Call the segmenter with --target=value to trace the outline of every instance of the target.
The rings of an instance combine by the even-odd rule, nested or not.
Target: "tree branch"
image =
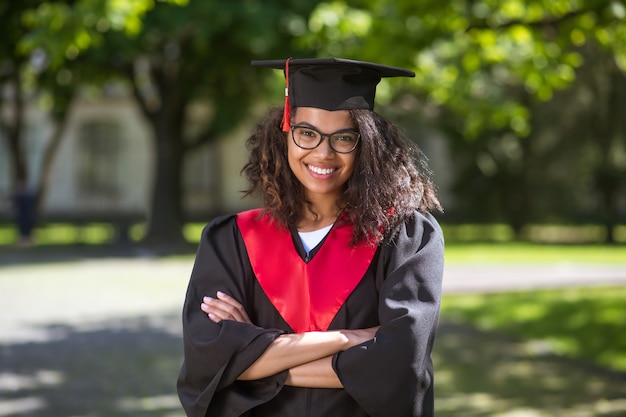
[[[144,114],[149,120],[153,120],[157,117],[154,111],[151,110],[147,104],[138,86],[135,74],[135,70],[132,61],[131,64],[124,67],[122,71],[125,73],[132,87],[133,94],[140,108]]]
[[[63,139],[69,119],[69,114],[73,105],[75,94],[75,89],[70,93],[70,97],[68,100],[68,106],[57,116],[56,125],[48,143],[44,151],[43,159],[41,163],[41,167],[38,184],[38,189],[36,195],[36,204],[37,212],[40,212],[42,208],[42,204],[45,198],[50,180],[52,165],[58,149]]]

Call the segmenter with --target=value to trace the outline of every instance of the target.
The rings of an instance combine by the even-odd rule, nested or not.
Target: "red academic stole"
[[[310,262],[307,263],[297,254],[290,231],[280,229],[271,222],[269,214],[259,219],[260,209],[238,213],[237,222],[243,238],[253,270],[259,283],[272,303],[294,332],[325,331],[345,301],[361,280],[372,261],[376,248],[370,245],[350,246],[353,228],[351,224],[342,225],[336,224],[331,230],[322,246]]]

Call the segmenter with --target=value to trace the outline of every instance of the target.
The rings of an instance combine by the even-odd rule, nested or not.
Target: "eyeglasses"
[[[338,153],[349,153],[355,150],[358,144],[360,137],[360,133],[349,130],[344,130],[329,134],[323,134],[312,127],[295,125],[291,127],[292,138],[295,144],[302,149],[311,150],[317,148],[322,142],[325,136],[329,138],[329,144],[332,150]]]

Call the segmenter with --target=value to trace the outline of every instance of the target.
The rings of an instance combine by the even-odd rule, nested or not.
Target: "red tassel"
[[[283,132],[289,132],[290,128],[290,120],[291,116],[289,94],[289,62],[292,58],[287,58],[285,65],[285,76],[286,80],[285,95],[285,103],[284,107],[283,118],[281,122],[281,127]]]

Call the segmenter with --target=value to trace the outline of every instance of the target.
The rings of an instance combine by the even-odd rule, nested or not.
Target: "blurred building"
[[[148,213],[152,186],[152,176],[155,160],[150,127],[133,99],[122,91],[112,91],[97,100],[82,97],[76,100],[69,115],[68,123],[52,164],[47,189],[41,207],[42,221],[114,221],[121,219],[144,219]],[[219,212],[240,210],[253,203],[242,201],[240,192],[246,185],[239,172],[247,159],[244,142],[249,134],[250,126],[243,126],[228,137],[190,152],[184,164],[183,200],[184,210],[189,218],[206,219]],[[34,191],[39,185],[43,157],[53,134],[54,126],[45,112],[31,103],[27,107],[25,118],[25,150],[28,169],[29,188]],[[12,217],[11,196],[12,192],[11,165],[6,142],[0,136],[0,220],[8,220]]]

